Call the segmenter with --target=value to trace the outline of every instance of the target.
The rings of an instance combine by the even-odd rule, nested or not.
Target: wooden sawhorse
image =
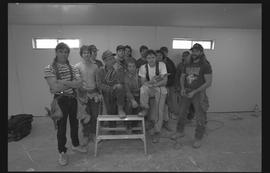
[[[95,148],[95,158],[97,155],[97,150],[98,144],[101,140],[110,139],[140,139],[143,141],[144,145],[144,150],[145,154],[147,154],[146,137],[145,124],[144,117],[140,117],[136,115],[127,115],[127,117],[123,119],[119,119],[121,118],[117,115],[99,115],[97,119],[96,133]],[[125,134],[107,135],[102,135],[100,134],[101,130],[101,126],[100,124],[103,120],[103,122],[108,121],[141,121],[142,123],[142,132],[144,133],[138,134]],[[119,128],[115,127],[117,128],[109,128],[110,130],[119,129]]]

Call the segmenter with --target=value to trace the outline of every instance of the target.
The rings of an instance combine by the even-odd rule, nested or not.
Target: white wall
[[[99,48],[98,56],[99,60],[103,50],[109,49],[115,52],[115,49],[118,44],[129,44],[134,50],[134,58],[139,58],[139,49],[140,45],[145,44],[150,48],[157,49],[163,46],[167,46],[171,52],[169,54],[175,63],[179,63],[181,54],[184,50],[172,50],[172,39],[182,37],[190,37],[198,39],[215,39],[215,50],[205,52],[212,66],[213,70],[213,83],[211,88],[207,90],[210,100],[210,107],[209,112],[246,111],[251,111],[256,103],[261,109],[261,30],[226,29],[208,28],[163,27],[127,26],[100,26],[78,25],[9,25],[8,31],[8,78],[9,96],[8,103],[9,115],[20,113],[30,113],[36,116],[45,116],[44,106],[48,106],[52,98],[49,93],[49,89],[43,77],[43,69],[47,64],[51,63],[54,57],[54,50],[36,50],[32,49],[32,37],[58,37],[79,38],[82,44],[94,44]],[[73,65],[80,60],[79,53],[79,49],[72,49],[69,58]]]

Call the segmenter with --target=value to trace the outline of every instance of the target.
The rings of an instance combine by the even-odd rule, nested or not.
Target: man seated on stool
[[[102,67],[98,70],[96,78],[97,80],[97,86],[102,93],[104,101],[105,106],[107,111],[107,114],[112,115],[118,115],[119,113],[120,118],[124,118],[127,116],[126,115],[123,108],[125,99],[125,90],[122,81],[123,81],[122,76],[119,71],[117,66],[116,59],[114,58],[115,54],[114,54],[110,51],[108,50],[102,53],[102,59],[104,62],[106,67]],[[111,125],[111,126],[115,126],[115,122],[114,121]]]
[[[155,143],[159,142],[160,135],[163,122],[164,114],[163,116],[165,101],[166,101],[167,91],[166,87],[165,87],[167,83],[167,71],[166,66],[164,62],[158,62],[156,52],[152,50],[147,50],[146,55],[147,64],[141,66],[139,70],[139,75],[141,78],[142,86],[140,89],[140,102],[142,109],[142,111],[137,115],[142,116],[148,115],[147,114],[149,110],[149,98],[151,97],[155,97],[156,104],[156,108],[155,112],[156,112],[154,119],[154,127],[150,133],[152,137],[152,142]]]

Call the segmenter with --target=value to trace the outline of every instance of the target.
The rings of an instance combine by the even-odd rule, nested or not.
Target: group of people
[[[97,116],[103,112],[103,106],[106,110],[106,114],[111,115],[119,115],[120,118],[124,118],[128,115],[136,115],[145,117],[153,144],[159,142],[162,127],[173,132],[169,125],[169,121],[168,112],[173,112],[176,104],[173,98],[175,93],[179,93],[181,100],[177,103],[179,108],[176,132],[171,137],[173,140],[184,136],[184,128],[187,121],[187,114],[189,119],[195,116],[197,124],[195,134],[195,139],[193,147],[197,148],[201,146],[201,140],[205,132],[206,120],[206,112],[209,106],[205,90],[211,85],[212,77],[212,71],[211,66],[205,56],[203,47],[199,44],[195,44],[189,51],[182,52],[182,62],[176,67],[174,63],[168,56],[168,47],[162,47],[158,50],[153,50],[144,45],[139,48],[141,56],[137,61],[132,55],[132,47],[120,45],[116,47],[116,55],[109,50],[104,51],[101,56],[103,63],[97,59],[98,48],[94,45],[83,45],[80,49],[80,53],[81,61],[75,65],[71,65],[68,60],[70,49],[66,43],[59,43],[55,49],[55,57],[52,63],[45,67],[44,73],[51,92],[57,100],[63,115],[61,119],[57,121],[57,132],[58,150],[60,154],[59,161],[59,165],[66,165],[68,162],[66,143],[66,124],[69,115],[72,149],[81,152],[87,152],[87,146],[90,141],[95,139]],[[128,133],[133,133],[132,128],[138,125],[137,122],[124,122]],[[79,141],[79,125],[81,125],[83,139]],[[116,126],[116,122],[108,122],[107,126],[112,127]],[[150,100],[154,101],[154,105],[150,104]]]

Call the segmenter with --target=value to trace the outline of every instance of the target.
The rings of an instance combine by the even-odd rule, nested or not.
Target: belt
[[[60,93],[56,93],[55,95],[54,93],[54,98],[60,97],[64,96],[72,98],[76,98],[75,94],[73,93],[74,94]]]

